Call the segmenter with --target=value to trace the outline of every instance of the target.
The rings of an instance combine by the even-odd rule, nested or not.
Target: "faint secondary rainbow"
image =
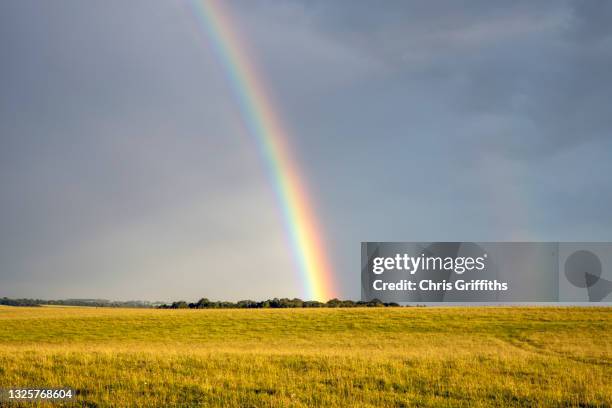
[[[191,4],[200,29],[204,31],[223,66],[238,102],[242,116],[250,133],[255,139],[259,150],[270,172],[276,194],[283,212],[284,223],[291,241],[292,248],[305,288],[305,296],[311,299],[324,300],[334,297],[333,278],[332,272],[324,250],[321,231],[318,227],[316,218],[311,208],[310,199],[289,148],[287,134],[283,128],[275,109],[265,91],[266,87],[262,77],[258,75],[251,58],[247,54],[244,42],[232,27],[232,21],[224,9],[221,1],[213,0],[190,0]]]

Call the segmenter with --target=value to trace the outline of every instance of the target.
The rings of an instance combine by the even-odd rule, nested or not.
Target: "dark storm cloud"
[[[371,2],[300,2],[309,24],[338,47],[340,43],[356,57],[344,67],[348,74],[358,73],[352,86],[329,87],[311,103],[303,98],[298,134],[330,142],[308,142],[302,151],[315,166],[323,201],[330,210],[324,214],[329,225],[342,225],[342,229],[330,228],[333,242],[347,242],[340,251],[339,269],[357,271],[356,243],[361,240],[566,239],[610,239],[611,220],[602,213],[612,199],[607,175],[612,171],[610,157],[612,79],[610,74],[609,3],[605,2],[387,2],[384,7],[374,7]]]
[[[329,35],[355,48],[386,65],[391,75],[411,75],[403,81],[419,81],[452,104],[451,109],[462,112],[461,126],[456,130],[479,134],[461,138],[462,143],[471,142],[488,146],[501,154],[535,159],[575,144],[609,136],[612,117],[609,113],[612,94],[610,76],[612,60],[612,48],[610,44],[610,4],[604,1],[584,2],[486,2],[448,2],[444,4],[429,2],[399,2],[376,8],[369,2],[353,2],[349,4],[334,2],[315,3],[310,9]]]

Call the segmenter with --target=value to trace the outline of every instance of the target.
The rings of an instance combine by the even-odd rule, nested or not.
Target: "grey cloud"
[[[398,1],[379,6],[369,1],[237,1],[226,4],[233,22],[241,32],[288,129],[290,145],[311,191],[344,298],[359,294],[359,241],[364,240],[396,240],[611,239],[604,209],[611,199],[606,175],[610,173],[611,39],[609,2]],[[186,3],[138,1],[75,2],[4,1],[0,5],[0,171],[0,295],[45,297],[93,295],[92,281],[101,296],[126,298],[299,296],[301,287],[282,227],[279,209],[254,140],[246,133],[221,65],[198,28]],[[49,291],[32,293],[32,281],[49,282]]]
[[[612,16],[612,6],[609,2],[604,0],[584,1],[573,0],[572,4],[573,14],[573,26],[571,32],[578,40],[589,42],[593,40],[598,41],[605,40],[609,40],[612,35],[612,28],[609,23]]]
[[[426,2],[400,2],[377,8],[369,2],[333,3],[310,3],[303,8],[330,38],[358,51],[364,58],[380,62],[379,67],[385,67],[379,75],[394,76],[404,83],[408,73],[416,84],[429,84],[433,98],[441,98],[451,103],[450,109],[461,111],[463,125],[455,128],[462,143],[474,141],[516,158],[523,157],[533,159],[589,140],[609,137],[610,117],[608,110],[612,93],[607,85],[610,81],[611,48],[608,39],[610,6],[604,2],[515,2],[502,4],[493,2],[448,2],[443,5]],[[481,122],[491,123],[493,117],[500,118],[493,132],[488,124],[481,134],[461,136],[482,126]],[[375,72],[364,81],[378,79]]]

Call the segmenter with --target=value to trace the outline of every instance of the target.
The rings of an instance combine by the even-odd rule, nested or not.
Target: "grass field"
[[[612,406],[612,308],[414,308],[226,310],[161,310],[53,307],[31,308],[0,307],[0,387],[72,387],[78,394],[73,406],[243,406],[361,406],[384,407],[409,406]]]

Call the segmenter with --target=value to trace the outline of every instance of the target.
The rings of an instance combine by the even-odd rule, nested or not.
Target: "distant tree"
[[[298,308],[302,308],[304,304],[304,302],[303,300],[298,298],[295,298],[291,300],[292,307]]]
[[[201,309],[206,308],[210,305],[210,301],[206,298],[202,298],[197,302],[195,303],[194,308],[196,308]]]
[[[189,307],[189,305],[184,301],[176,301],[178,302],[173,302],[171,308],[176,309],[185,309]]]
[[[367,301],[367,306],[370,307],[384,307],[385,305],[383,302],[378,299],[373,299],[368,302]]]
[[[326,304],[323,303],[318,301],[304,301],[303,303],[303,307],[312,308],[317,308],[326,307]]]
[[[250,300],[241,300],[237,302],[236,306],[239,308],[256,308],[257,306],[257,302]]]
[[[39,299],[11,299],[4,297],[0,299],[0,305],[15,306],[21,306],[34,307],[39,306],[45,302]]]

